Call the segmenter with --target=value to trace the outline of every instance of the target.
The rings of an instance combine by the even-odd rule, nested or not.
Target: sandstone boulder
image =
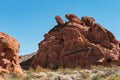
[[[83,21],[84,22],[86,26],[94,26],[94,21],[96,20],[92,17],[83,16],[81,19],[81,21]]]
[[[23,73],[18,61],[18,58],[19,46],[20,48],[19,44],[15,39],[4,33],[0,32],[0,73],[4,72],[8,72],[6,73],[11,72],[12,72],[16,74],[23,74]]]
[[[64,24],[64,21],[59,17],[61,16],[56,16],[55,18],[58,25],[63,24]]]
[[[80,18],[73,14],[66,14],[65,16],[68,20],[70,22],[74,22],[80,24],[80,25],[85,26],[85,23],[81,20],[80,19]]]
[[[72,68],[75,67],[80,66],[84,68],[89,68],[93,65],[103,65],[107,66],[113,64],[119,64],[120,55],[119,50],[120,52],[120,43],[116,40],[114,36],[111,32],[104,28],[100,25],[98,23],[94,23],[94,18],[90,17],[82,17],[82,19],[73,14],[68,14],[65,16],[68,20],[68,22],[63,23],[63,21],[57,19],[57,22],[58,24],[46,34],[44,35],[45,39],[39,43],[39,49],[34,57],[32,61],[31,66],[35,68],[35,67],[39,65],[46,68],[50,68],[55,69],[59,67],[68,67]]]

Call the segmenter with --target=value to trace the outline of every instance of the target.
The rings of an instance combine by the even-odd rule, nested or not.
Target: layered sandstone
[[[119,65],[120,53],[119,54],[120,48],[119,44],[120,44],[113,34],[108,30],[101,26],[100,24],[96,23],[95,24],[95,19],[91,17],[83,16],[80,20],[80,18],[73,14],[68,14],[64,16],[69,20],[66,22],[65,22],[58,16],[55,18],[57,23],[57,25],[46,34],[44,35],[44,39],[43,41],[39,43],[39,49],[33,59],[32,62],[31,66],[34,67],[38,66],[39,65],[46,68],[52,68],[52,69],[60,67],[68,67],[72,68],[75,67],[80,66],[84,68],[89,68],[93,65],[103,65],[107,66],[112,64],[116,64]]]

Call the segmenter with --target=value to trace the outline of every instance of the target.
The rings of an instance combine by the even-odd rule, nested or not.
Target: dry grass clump
[[[90,74],[86,72],[82,72],[81,75],[81,76],[83,79],[84,80],[90,80]]]
[[[46,73],[52,71],[50,69],[46,69],[40,66],[36,66],[38,67],[36,69],[30,68],[28,69],[30,70],[25,71],[26,75],[24,79],[25,80],[29,80],[33,79],[34,80],[36,74],[39,74],[41,72]]]
[[[37,73],[42,72],[46,72],[44,73],[51,71],[50,69],[47,69],[40,66],[37,66],[36,69],[30,68],[28,68],[30,69],[25,71],[28,73],[32,73],[33,72]]]
[[[104,78],[100,75],[96,75],[92,77],[91,80],[104,80]]]
[[[13,74],[15,73],[11,73],[7,74],[8,73],[4,74],[0,74],[2,75],[0,77],[4,79],[5,80],[23,80],[24,78],[24,76]]]
[[[120,80],[120,75],[112,75],[108,77],[107,80]]]
[[[120,80],[120,75],[112,75],[105,77],[107,78],[100,76],[102,75],[97,75],[93,77],[92,76],[91,80]]]
[[[54,71],[59,72],[68,74],[72,74],[74,70],[75,69],[69,68],[63,68],[61,67],[56,70]]]

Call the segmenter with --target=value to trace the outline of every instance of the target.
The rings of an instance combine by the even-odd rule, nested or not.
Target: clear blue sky
[[[60,15],[65,21],[64,15],[68,13],[73,13],[79,16],[79,17],[84,16],[91,16],[95,18],[97,22],[101,24],[106,28],[112,32],[113,32],[117,39],[120,40],[120,0],[0,0],[0,32],[4,32],[15,38],[19,41],[20,45],[20,55],[31,53],[37,51],[38,47],[38,43],[43,39],[43,35],[48,32],[51,28],[53,28],[56,24],[54,17],[57,15]]]

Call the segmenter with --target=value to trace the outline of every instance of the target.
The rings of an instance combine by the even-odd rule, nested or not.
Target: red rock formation
[[[72,23],[73,22],[77,23],[83,26],[85,26],[85,24],[81,19],[80,21],[80,17],[79,19],[76,15],[72,14],[66,14],[65,16],[69,21],[70,22]]]
[[[79,66],[86,68],[90,68],[93,65],[99,65],[97,64],[105,65],[109,65],[115,63],[120,64],[119,61],[120,57],[119,54],[120,46],[119,48],[119,43],[111,32],[104,28],[100,25],[96,23],[94,23],[94,18],[90,17],[82,17],[82,19],[78,18],[76,15],[72,14],[67,14],[66,17],[68,20],[68,22],[60,24],[62,20],[59,23],[58,19],[56,19],[58,23],[57,25],[46,34],[44,35],[45,39],[41,42],[39,44],[39,49],[37,53],[33,58],[31,66],[34,67],[38,66],[39,65],[46,68],[50,68],[67,67],[71,67],[71,68]]]
[[[58,25],[63,24],[64,24],[64,21],[58,16],[55,17],[55,18]]]
[[[94,23],[95,19],[91,17],[84,16],[81,18],[81,22],[82,20],[84,22],[86,26],[94,26]]]
[[[19,45],[19,43],[13,38],[4,33],[0,32],[0,73],[4,72],[8,72],[6,73],[11,72],[12,72],[16,74],[23,74],[22,70],[19,64],[18,59]]]

